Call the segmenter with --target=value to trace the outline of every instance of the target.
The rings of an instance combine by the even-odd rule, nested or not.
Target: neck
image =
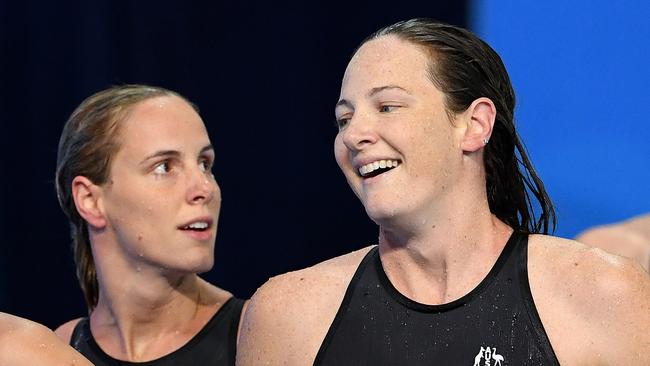
[[[180,347],[195,335],[209,320],[229,295],[202,280],[194,273],[173,273],[157,265],[149,264],[145,261],[135,261],[128,256],[124,256],[114,246],[101,245],[93,245],[93,257],[97,259],[96,264],[99,292],[98,304],[90,316],[92,333],[95,339],[108,354],[115,358],[132,361],[145,361],[158,358]]]
[[[126,274],[118,276],[103,276],[98,269],[98,274],[100,291],[97,308],[92,313],[105,319],[109,323],[123,324],[132,323],[141,326],[154,323],[176,323],[181,324],[188,319],[178,319],[179,315],[189,317],[195,315],[198,306],[201,302],[202,293],[200,284],[201,280],[195,274],[191,274],[171,279],[139,272],[135,274]]]
[[[112,356],[133,361],[140,361],[158,357],[166,353],[158,350],[165,348],[169,351],[168,347],[159,347],[155,344],[181,345],[194,335],[197,321],[205,316],[206,309],[207,285],[194,274],[176,278],[173,283],[167,279],[140,273],[136,275],[130,274],[120,275],[117,284],[107,280],[100,280],[100,292],[97,306],[91,314],[91,323],[95,337],[104,344]],[[178,347],[170,346],[172,350]],[[97,277],[102,278],[100,273]]]
[[[394,286],[404,295],[418,302],[430,304],[438,304],[447,303],[466,295],[482,281],[495,263],[513,230],[491,214],[486,201],[477,200],[473,203],[469,202],[456,202],[445,210],[440,210],[444,215],[429,215],[417,218],[415,222],[422,223],[415,228],[411,225],[402,231],[398,225],[380,227],[379,248],[383,267]]]

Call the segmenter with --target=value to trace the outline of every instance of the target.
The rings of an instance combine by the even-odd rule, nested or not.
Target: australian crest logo
[[[479,353],[475,357],[473,366],[504,366],[501,364],[505,361],[503,356],[500,354],[498,354],[496,348],[487,346],[489,347],[481,347]]]

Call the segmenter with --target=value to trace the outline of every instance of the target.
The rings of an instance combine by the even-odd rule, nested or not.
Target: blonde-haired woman
[[[206,129],[195,107],[179,94],[162,88],[139,85],[124,85],[101,91],[87,98],[72,114],[63,130],[59,145],[56,176],[56,185],[60,205],[70,220],[73,236],[73,248],[78,275],[90,313],[88,317],[73,320],[56,329],[59,335],[97,365],[136,363],[150,365],[234,365],[238,327],[244,301],[200,278],[197,274],[211,270],[214,260],[214,246],[221,199],[220,190],[211,172],[215,156]]]

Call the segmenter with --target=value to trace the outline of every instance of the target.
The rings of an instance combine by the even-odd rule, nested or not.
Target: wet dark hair
[[[465,111],[477,98],[488,97],[496,106],[496,120],[490,140],[484,149],[484,165],[486,173],[486,188],[490,210],[495,215],[515,230],[523,232],[548,234],[550,225],[555,230],[556,218],[554,208],[541,180],[536,173],[515,128],[514,118],[515,96],[508,74],[500,57],[489,45],[467,30],[425,18],[419,18],[399,22],[381,29],[364,40],[359,47],[369,41],[389,35],[394,36],[422,47],[430,55],[428,76],[435,86],[445,94],[445,104],[448,114],[452,116]],[[536,217],[533,196],[539,205],[539,217]]]
[[[96,269],[91,249],[87,224],[77,211],[72,194],[72,180],[77,176],[84,176],[99,186],[109,179],[112,158],[119,149],[119,126],[136,104],[149,99],[164,96],[177,96],[187,101],[187,99],[172,91],[162,88],[143,85],[122,85],[112,87],[92,95],[83,101],[73,112],[65,124],[59,141],[55,182],[58,200],[60,205],[70,222],[73,250],[77,276],[89,310],[93,310],[97,304],[99,293]]]

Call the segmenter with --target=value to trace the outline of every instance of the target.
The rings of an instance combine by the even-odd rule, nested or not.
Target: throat
[[[436,245],[413,245],[413,242],[408,245],[397,247],[380,246],[380,255],[383,268],[386,275],[397,291],[416,302],[432,305],[446,304],[467,295],[483,281],[496,261],[498,254],[493,258],[477,245],[464,246]]]
[[[104,351],[114,358],[122,359],[134,362],[145,362],[159,358],[181,347],[191,339],[205,323],[208,318],[205,314],[200,314],[201,292],[198,288],[196,293],[189,293],[185,294],[177,292],[165,301],[146,304],[142,302],[135,303],[111,302],[110,308],[106,306],[104,302],[100,302],[91,315],[91,323],[98,343]],[[137,313],[130,310],[134,308],[146,310]]]
[[[398,292],[410,299],[419,303],[430,305],[438,305],[447,303],[463,296],[463,293],[459,294],[456,289],[459,287],[454,285],[453,275],[451,277],[446,262],[438,263],[434,266],[424,264],[424,262],[396,260],[386,256],[382,260],[382,266],[388,279]]]

